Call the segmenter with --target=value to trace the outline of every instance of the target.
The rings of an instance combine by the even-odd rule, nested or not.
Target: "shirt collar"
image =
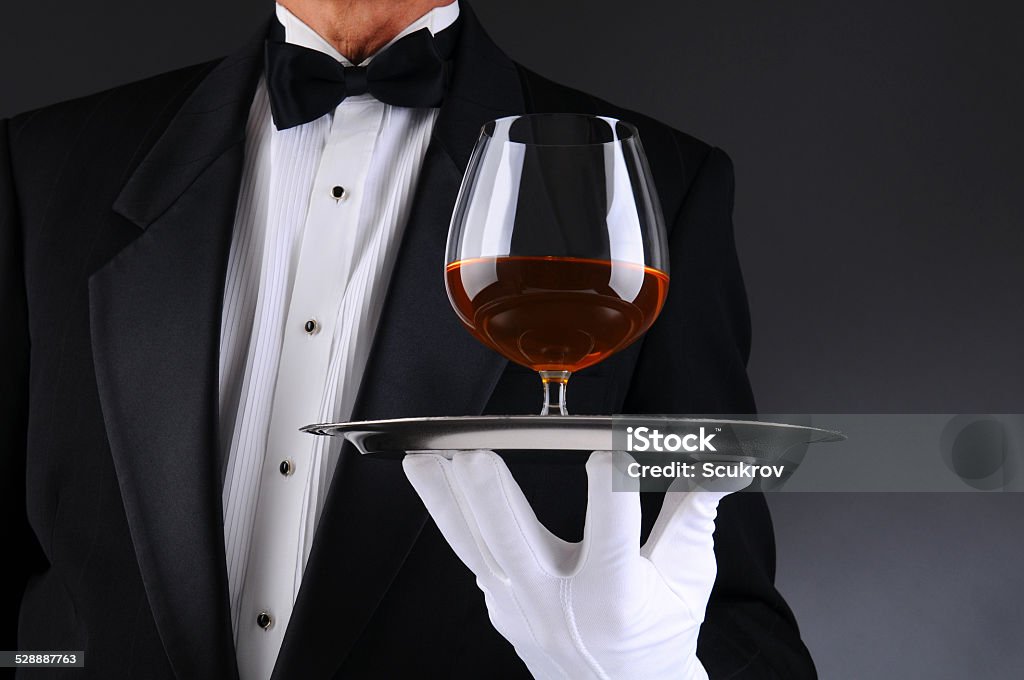
[[[352,66],[351,62],[342,55],[326,40],[282,5],[277,3],[276,8],[277,17],[285,30],[285,41],[297,45],[322,52],[336,59],[346,66]],[[432,9],[404,29],[377,52],[383,50],[401,38],[426,27],[432,34],[436,34],[452,25],[459,16],[459,7],[458,0],[450,4]],[[375,55],[370,55],[359,65],[366,65]]]

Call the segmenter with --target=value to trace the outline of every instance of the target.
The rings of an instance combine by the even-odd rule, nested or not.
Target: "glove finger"
[[[484,542],[500,568],[510,577],[529,577],[537,575],[538,570],[549,575],[556,575],[571,556],[571,546],[553,535],[540,523],[527,500],[502,459],[492,451],[474,451],[455,454],[452,463],[460,486],[468,501]]]
[[[405,455],[402,465],[407,477],[419,496],[447,542],[462,562],[481,580],[493,574],[504,580],[505,576],[498,567],[481,537],[468,502],[459,487],[451,461],[442,454],[431,454]]]
[[[591,454],[586,465],[588,480],[588,494],[586,522],[584,530],[584,542],[588,555],[587,559],[588,567],[597,564],[624,564],[624,558],[637,555],[640,547],[641,523],[641,509],[638,492],[633,491],[613,490],[614,458],[610,451],[596,451]],[[634,462],[628,454],[621,454],[627,462]]]
[[[717,572],[713,536],[718,505],[721,499],[750,483],[735,480],[726,487],[719,481],[714,490],[705,490],[689,479],[681,478],[676,480],[665,495],[665,501],[649,537],[641,551],[656,567],[668,586],[679,596],[693,606],[695,616],[701,619]]]

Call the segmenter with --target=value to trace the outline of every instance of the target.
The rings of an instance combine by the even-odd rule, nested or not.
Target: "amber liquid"
[[[538,371],[576,371],[596,363],[629,345],[647,330],[661,311],[668,289],[668,275],[653,268],[625,262],[555,257],[490,257],[455,261],[446,267],[446,283],[449,297],[462,322],[478,339],[510,360]]]

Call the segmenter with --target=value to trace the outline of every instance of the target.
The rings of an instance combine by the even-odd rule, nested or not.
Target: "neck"
[[[378,0],[279,0],[280,4],[305,23],[327,41],[353,64],[358,64],[384,46],[411,23],[434,8],[451,4],[455,0],[389,0],[385,2]]]

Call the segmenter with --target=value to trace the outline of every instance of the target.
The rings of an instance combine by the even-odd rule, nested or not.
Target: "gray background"
[[[737,240],[749,289],[755,333],[750,371],[762,412],[1024,412],[1024,211],[1019,197],[1024,186],[1024,89],[1021,85],[1024,13],[1019,3],[885,2],[639,2],[531,0],[472,3],[493,36],[512,56],[547,75],[664,120],[729,151],[737,165]],[[1021,541],[1024,494],[972,494],[777,494],[770,497],[777,526],[780,586],[795,610],[823,678],[1018,678],[1024,665],[1024,548]],[[0,117],[225,53],[254,30],[269,4],[236,0],[179,0],[171,2],[37,0],[6,4],[0,12]]]

